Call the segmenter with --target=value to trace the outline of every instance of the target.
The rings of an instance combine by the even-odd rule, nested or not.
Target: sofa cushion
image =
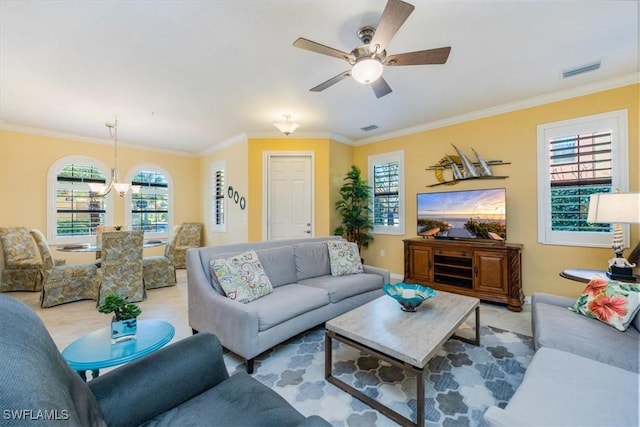
[[[347,298],[381,288],[384,285],[382,275],[362,273],[357,275],[339,276],[330,276],[330,275],[312,278],[299,281],[299,284],[302,285],[325,290],[329,295],[330,302],[335,303]]]
[[[321,242],[303,243],[294,245],[295,262],[298,280],[327,275],[331,274],[329,256],[326,241]]]
[[[570,309],[575,312],[596,319],[621,331],[626,330],[640,308],[640,285],[633,283],[626,283],[597,277],[590,280],[590,281],[582,294]]]
[[[258,424],[268,426],[296,426],[302,423],[305,417],[297,411],[282,397],[244,372],[238,372],[220,384],[145,423],[144,426],[245,426]]]
[[[583,316],[568,310],[566,306],[537,302],[534,296],[534,304],[532,304],[532,317],[536,348],[547,347],[569,352],[638,373],[639,369],[639,357],[640,333],[634,328],[629,328],[623,332],[617,331],[600,321]]]
[[[217,279],[224,291],[227,297],[238,302],[247,303],[264,296],[272,292],[273,288],[265,272],[255,251],[251,250],[228,258],[215,259],[211,261],[211,272]]]
[[[287,284],[296,283],[297,279],[296,268],[294,254],[294,248],[291,246],[278,247],[258,250],[256,252],[268,277],[273,287],[275,287]]]
[[[639,378],[637,374],[570,353],[542,347],[534,356],[526,371],[524,379],[504,410],[512,421],[507,425],[554,426],[604,426],[608,425],[629,426],[638,426]],[[499,425],[491,419],[492,412],[488,411],[484,418],[490,426]]]
[[[327,291],[297,284],[281,285],[274,289],[272,293],[251,303],[252,308],[255,308],[258,314],[259,324],[259,331],[263,331],[295,317],[330,303]]]
[[[364,271],[359,252],[358,247],[355,243],[346,241],[328,241],[327,244],[330,262],[330,268],[332,276],[338,276],[362,273]]]

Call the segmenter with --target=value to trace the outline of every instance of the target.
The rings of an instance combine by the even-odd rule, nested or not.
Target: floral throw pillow
[[[339,276],[353,274],[363,273],[364,269],[361,260],[358,248],[356,244],[352,242],[342,241],[337,240],[335,241],[327,241],[330,263],[330,267],[332,276]]]
[[[576,302],[570,309],[575,312],[589,317],[597,319],[621,331],[625,331],[640,309],[640,284],[622,282],[610,280],[603,278],[593,278],[588,284],[583,293]]]
[[[273,292],[273,288],[261,264],[255,251],[251,250],[250,251],[227,258],[223,259],[215,259],[210,262],[211,271],[216,277],[227,297],[238,302],[247,303]]]

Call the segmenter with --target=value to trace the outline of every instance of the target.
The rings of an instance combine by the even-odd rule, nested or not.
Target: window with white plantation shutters
[[[130,221],[129,223],[131,230],[143,230],[146,237],[154,236],[159,237],[168,235],[170,230],[170,185],[167,173],[152,166],[146,166],[142,169],[136,169],[130,183],[134,186],[139,186],[141,190],[137,193],[130,192]]]
[[[372,209],[373,215],[374,233],[387,234],[404,234],[404,210],[403,189],[403,151],[391,153],[369,157],[369,184],[372,189],[372,201],[373,205]]]
[[[587,221],[588,208],[590,195],[597,193],[608,193],[618,188],[624,191],[628,188],[627,137],[627,110],[538,126],[539,220],[539,241],[543,243],[556,244],[602,246],[611,244],[611,224],[594,224]]]
[[[226,231],[226,162],[218,162],[211,165],[211,219],[212,229],[215,231],[222,232]]]
[[[92,241],[97,226],[108,224],[112,217],[110,197],[99,197],[89,189],[89,183],[106,184],[108,174],[107,170],[96,161],[88,157],[73,156],[63,158],[54,163],[49,170],[48,179],[48,224],[47,237],[50,243],[79,242],[88,242]]]

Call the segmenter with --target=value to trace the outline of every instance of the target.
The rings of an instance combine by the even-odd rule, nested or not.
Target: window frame
[[[167,238],[173,233],[174,223],[173,207],[174,203],[173,194],[173,180],[170,174],[161,166],[154,164],[147,163],[134,165],[127,173],[124,181],[131,185],[134,176],[141,171],[158,173],[163,175],[167,181],[167,201],[168,205],[167,214],[168,218],[167,225],[167,231],[163,232],[144,232],[144,239],[160,239]],[[124,210],[125,225],[126,229],[132,229],[133,220],[132,219],[132,193],[130,190],[125,197]]]
[[[47,229],[46,233],[48,242],[52,244],[91,243],[95,243],[95,234],[67,236],[57,236],[57,220],[58,219],[57,206],[58,174],[67,166],[74,163],[91,165],[97,169],[105,176],[107,181],[110,179],[111,173],[110,169],[97,159],[86,156],[72,155],[60,158],[51,165],[48,171],[47,178]],[[113,223],[113,192],[105,196],[106,201],[105,216],[105,224],[109,224]]]
[[[623,192],[627,192],[629,187],[628,146],[628,109],[614,111],[543,124],[537,126],[538,216],[538,242],[543,244],[573,246],[602,247],[610,247],[613,233],[581,231],[554,231],[551,227],[551,211],[550,206],[551,188],[549,148],[549,140],[571,135],[588,134],[605,129],[611,129],[611,190],[619,189]],[[623,224],[625,239],[625,246],[629,247],[629,228],[628,224]]]
[[[405,200],[404,193],[405,189],[404,180],[404,150],[397,151],[374,155],[368,157],[368,167],[369,185],[371,188],[371,209],[373,226],[372,234],[401,235],[405,235]],[[398,226],[378,225],[375,224],[375,182],[374,167],[382,164],[393,163],[398,162]]]
[[[214,232],[227,232],[228,216],[227,190],[228,186],[227,180],[228,176],[227,165],[226,160],[213,162],[210,166],[209,181],[209,218],[211,226],[211,230]],[[222,224],[217,224],[215,218],[215,213],[217,208],[216,201],[218,198],[216,180],[217,182],[216,174],[221,170],[223,174],[223,181],[220,189],[221,193],[222,207],[223,212],[222,215]]]

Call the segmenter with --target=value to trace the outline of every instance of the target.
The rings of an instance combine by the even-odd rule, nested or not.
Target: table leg
[[[475,308],[475,339],[466,338],[455,334],[451,337],[461,341],[475,345],[480,347],[480,308],[479,306]]]
[[[416,425],[420,427],[424,426],[425,416],[425,393],[424,374],[424,370],[419,370],[416,377],[417,387],[417,408]]]
[[[82,370],[83,371],[76,371],[82,380],[85,382],[87,381],[86,375],[86,371]]]
[[[97,369],[95,369],[91,371],[92,373],[92,379],[94,379],[98,377],[99,375],[99,370]]]

